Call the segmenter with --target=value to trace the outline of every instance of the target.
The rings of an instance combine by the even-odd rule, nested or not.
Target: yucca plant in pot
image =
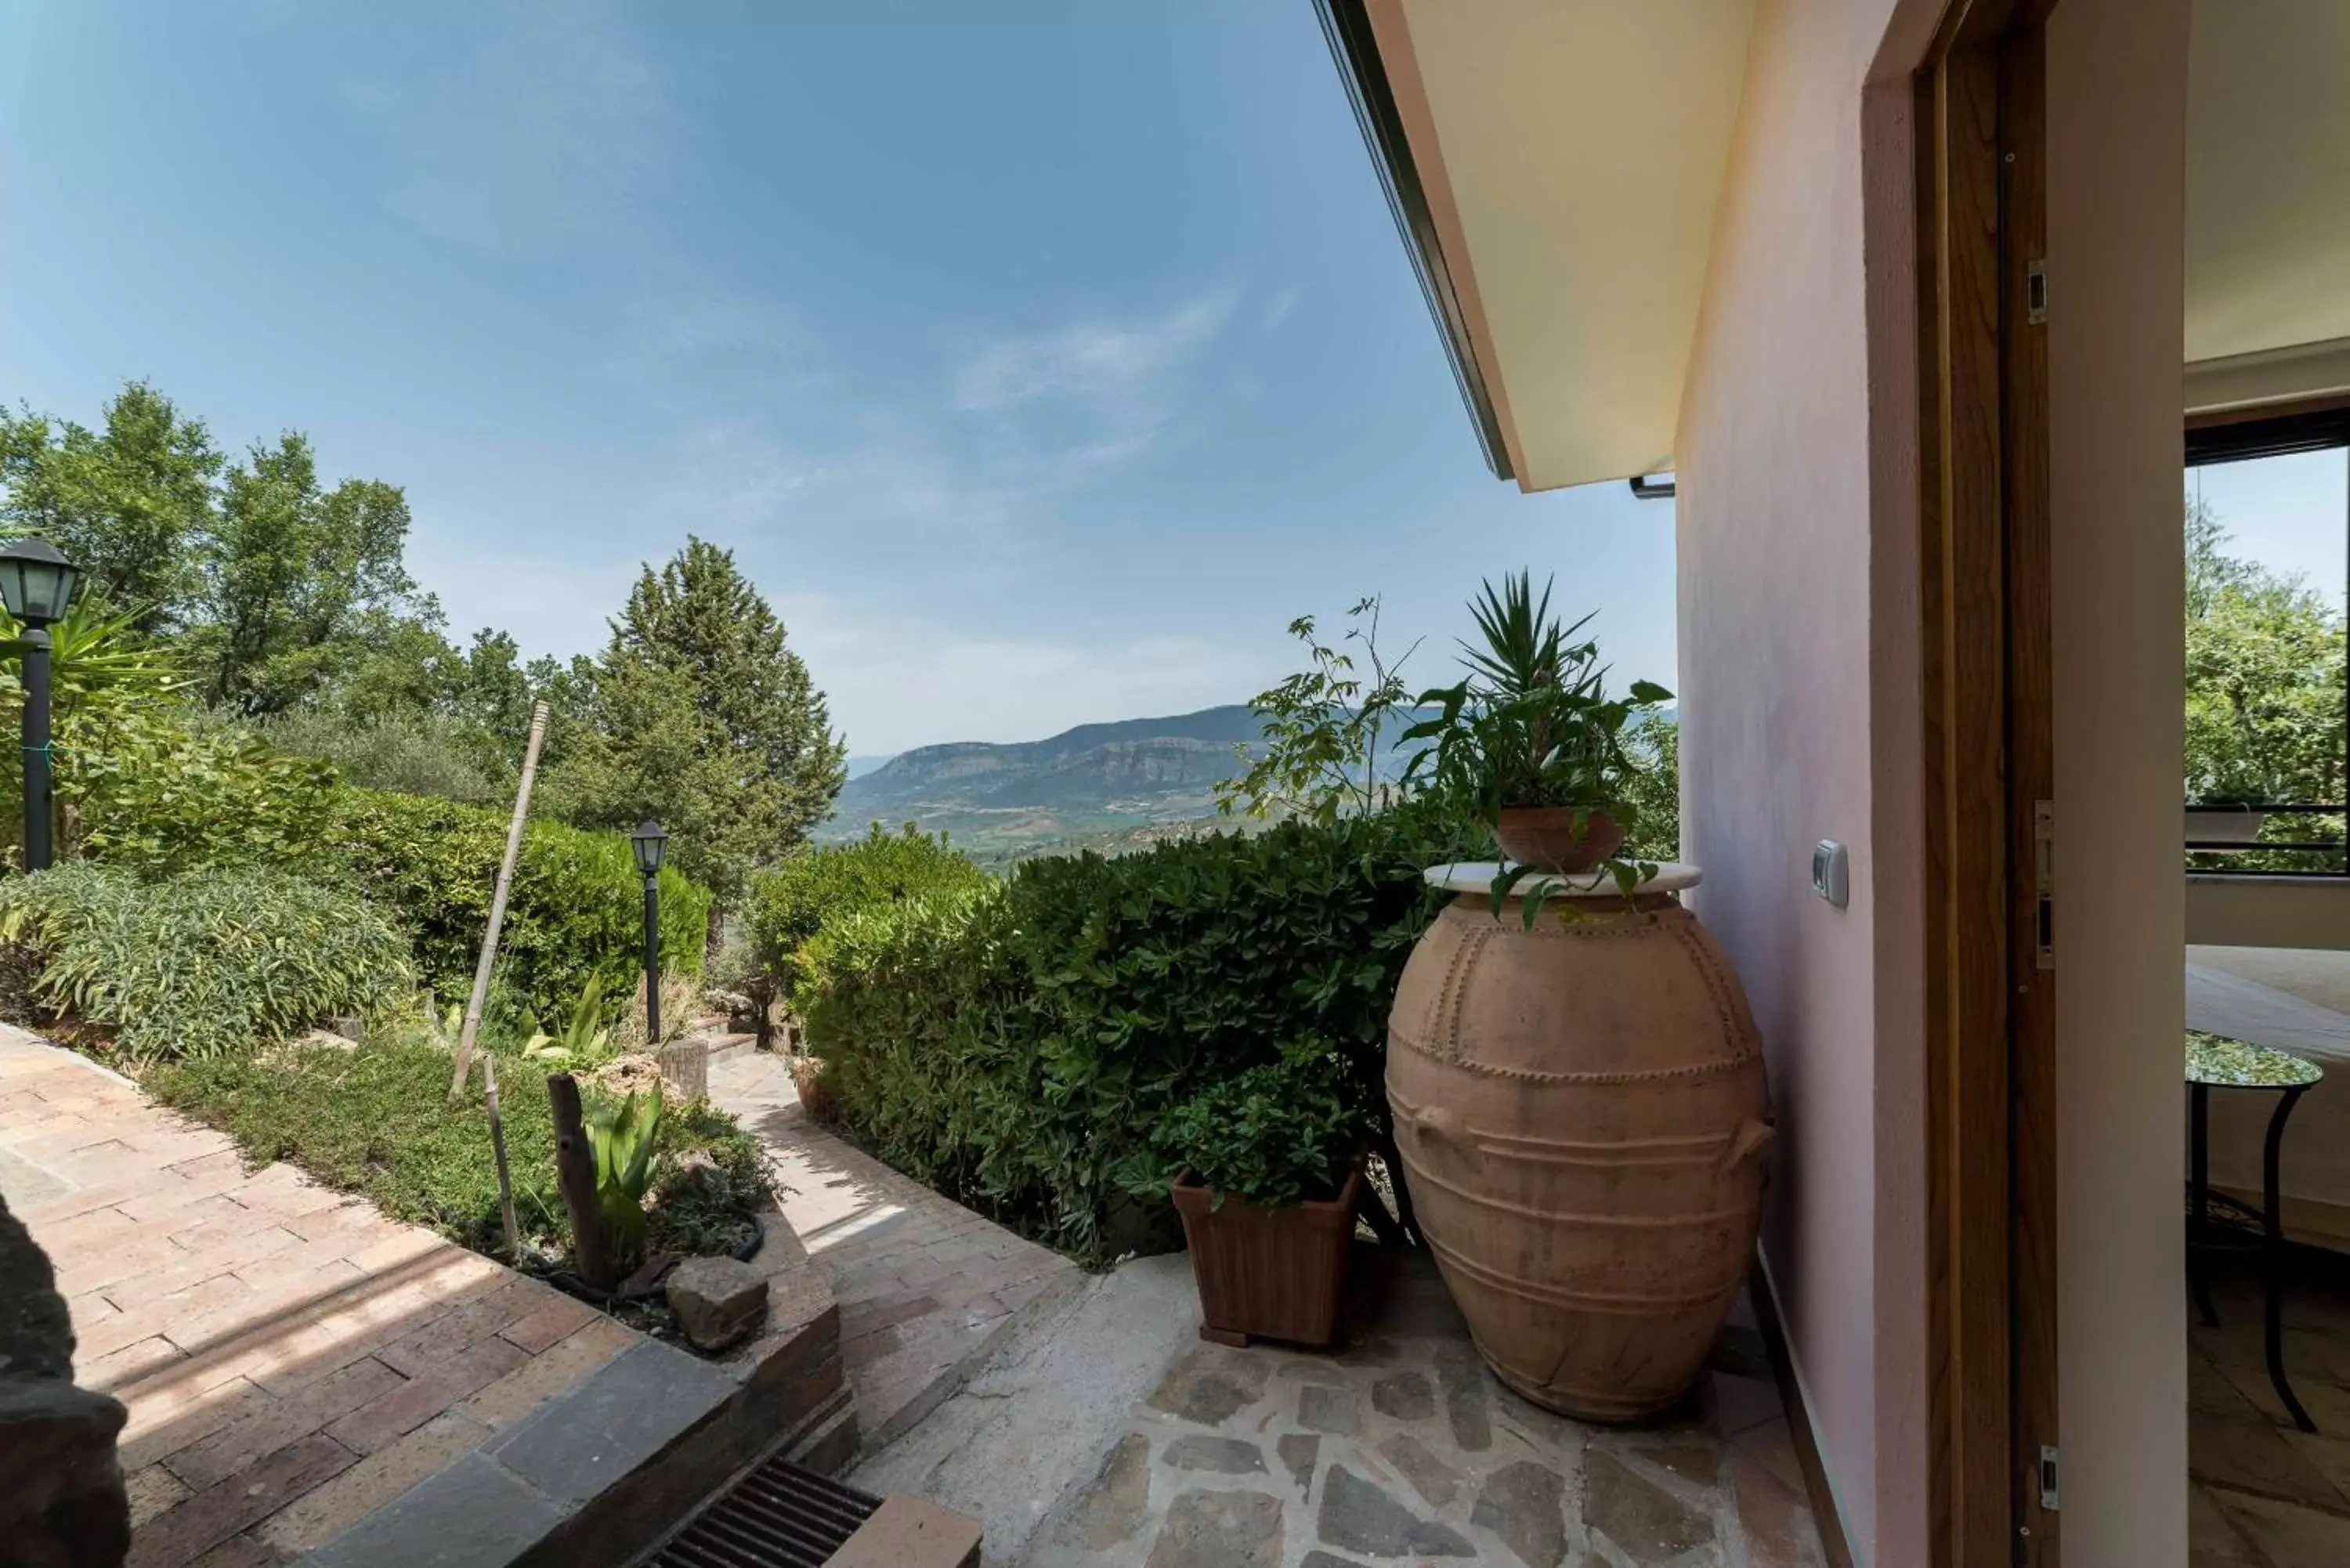
[[[1347,1263],[1363,1189],[1362,1158],[1371,1137],[1368,1123],[1340,1094],[1338,1060],[1327,1051],[1300,1044],[1278,1060],[1214,1084],[1171,1108],[1153,1131],[1152,1145],[1164,1168],[1178,1171],[1171,1191],[1185,1233],[1202,1307],[1201,1339],[1237,1346],[1258,1337],[1320,1346],[1336,1341],[1346,1293]]]
[[[1502,850],[1519,870],[1577,875],[1615,867],[1620,882],[1639,873],[1614,857],[1636,823],[1626,785],[1636,771],[1622,739],[1633,717],[1671,699],[1671,691],[1652,682],[1636,680],[1623,697],[1609,697],[1596,639],[1578,637],[1590,617],[1565,625],[1551,611],[1551,584],[1536,594],[1523,572],[1496,586],[1488,581],[1470,607],[1481,640],[1461,644],[1469,675],[1456,685],[1424,691],[1418,703],[1437,711],[1406,732],[1406,740],[1426,742],[1407,766],[1407,783],[1466,804],[1492,825]]]

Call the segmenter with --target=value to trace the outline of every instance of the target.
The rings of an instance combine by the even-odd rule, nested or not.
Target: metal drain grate
[[[879,1507],[879,1500],[777,1458],[754,1468],[711,1504],[649,1563],[646,1568],[821,1568]]]

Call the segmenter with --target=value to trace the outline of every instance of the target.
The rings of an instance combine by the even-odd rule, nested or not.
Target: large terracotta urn
[[[1432,868],[1429,880],[1458,894],[1421,937],[1403,972],[1390,1021],[1386,1082],[1407,1184],[1423,1233],[1483,1355],[1504,1383],[1538,1404],[1586,1420],[1627,1421],[1671,1406],[1694,1382],[1753,1257],[1772,1127],[1758,1033],[1734,973],[1717,943],[1674,895],[1699,880],[1695,867],[1668,866],[1628,899],[1602,877],[1549,877],[1549,900],[1530,929],[1518,897],[1491,907],[1492,864]]]

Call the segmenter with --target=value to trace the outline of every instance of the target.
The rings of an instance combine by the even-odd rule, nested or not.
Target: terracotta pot
[[[790,1073],[798,1099],[805,1115],[811,1120],[822,1124],[831,1121],[834,1109],[833,1097],[825,1081],[825,1066],[821,1058],[805,1054],[795,1054],[790,1058]]]
[[[1493,834],[1503,854],[1513,862],[1565,875],[1587,872],[1615,853],[1626,836],[1622,828],[1605,810],[1586,813],[1582,832],[1576,832],[1575,807],[1505,807],[1499,812]]]
[[[1527,931],[1515,898],[1496,918],[1484,894],[1456,898],[1422,936],[1405,969],[1390,1019],[1387,1084],[1404,1172],[1421,1230],[1482,1354],[1503,1381],[1536,1403],[1586,1420],[1630,1420],[1670,1407],[1694,1381],[1753,1257],[1771,1127],[1757,1031],[1731,969],[1713,939],[1667,893],[1592,902],[1569,922],[1548,911]]]
[[[1171,1192],[1183,1226],[1202,1308],[1201,1339],[1239,1347],[1260,1337],[1317,1346],[1333,1344],[1346,1292],[1347,1266],[1364,1179],[1357,1168],[1334,1199],[1264,1209],[1231,1195],[1217,1206],[1210,1190],[1187,1175]]]

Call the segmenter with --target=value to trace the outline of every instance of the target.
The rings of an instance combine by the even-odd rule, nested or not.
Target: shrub
[[[1003,883],[916,897],[842,917],[803,950],[807,1024],[844,1123],[892,1164],[1080,1254],[1099,1257],[1172,1241],[1167,1188],[1182,1161],[1154,1137],[1171,1110],[1213,1085],[1289,1055],[1332,1057],[1332,1091],[1342,1111],[1381,1134],[1387,1126],[1382,1078],[1386,1020],[1404,958],[1441,899],[1420,877],[1425,866],[1480,852],[1483,830],[1409,806],[1319,826],[1291,821],[1257,836],[1212,835],[1108,860],[1094,855],[1025,862]]]
[[[88,720],[76,728],[60,748],[57,792],[68,813],[62,841],[69,851],[152,873],[174,873],[215,865],[319,866],[334,790],[333,769],[314,759],[279,754],[251,735],[191,722],[189,712],[157,707]]]
[[[492,1251],[504,1244],[491,1139],[477,1106],[453,1115],[446,1104],[450,1065],[448,1052],[421,1034],[376,1038],[352,1050],[290,1047],[267,1060],[241,1055],[170,1064],[143,1075],[142,1086],[163,1101],[229,1134],[253,1161],[288,1160],[331,1187],[364,1195],[392,1219],[432,1226],[463,1244]],[[760,1144],[705,1101],[669,1107],[660,1132],[663,1164],[652,1185],[646,1241],[654,1250],[708,1253],[735,1245],[753,1213],[769,1200],[771,1183]],[[568,1251],[567,1220],[554,1170],[554,1134],[543,1069],[515,1054],[509,1037],[493,1033],[484,1043],[499,1050],[502,1111],[519,1227],[526,1243],[550,1251]]]
[[[0,935],[33,941],[45,959],[36,991],[45,1003],[113,1032],[116,1047],[136,1057],[208,1056],[245,1050],[337,1015],[373,1012],[405,994],[415,982],[405,938],[353,888],[259,867],[208,869],[150,883],[122,867],[79,862],[0,883]]]
[[[1210,1085],[1169,1110],[1154,1129],[1152,1141],[1170,1169],[1190,1172],[1214,1195],[1215,1205],[1231,1194],[1260,1206],[1277,1207],[1334,1197],[1354,1158],[1365,1150],[1371,1132],[1360,1112],[1347,1106],[1337,1080],[1342,1066],[1333,1055],[1307,1054],[1261,1065]]]
[[[603,978],[606,1001],[617,1012],[642,963],[642,886],[627,838],[534,821],[527,826],[503,928],[497,971],[504,1005],[536,1019],[563,1018],[591,976]],[[508,813],[452,802],[359,790],[343,790],[328,836],[355,869],[370,896],[398,913],[411,929],[423,980],[444,1000],[468,993],[508,827]],[[660,877],[663,969],[700,973],[711,895],[666,866]]]
[[[279,752],[330,763],[344,783],[356,786],[494,806],[511,802],[515,784],[512,766],[493,766],[480,727],[435,712],[400,710],[359,720],[337,711],[298,709],[255,722],[254,730]]]
[[[752,885],[749,916],[754,954],[760,966],[787,997],[802,979],[800,950],[824,927],[854,910],[881,907],[910,897],[976,888],[987,875],[970,858],[949,847],[945,835],[929,836],[908,824],[899,835],[889,834],[876,822],[864,838],[844,844],[806,846],[795,852],[778,867],[757,875]]]

